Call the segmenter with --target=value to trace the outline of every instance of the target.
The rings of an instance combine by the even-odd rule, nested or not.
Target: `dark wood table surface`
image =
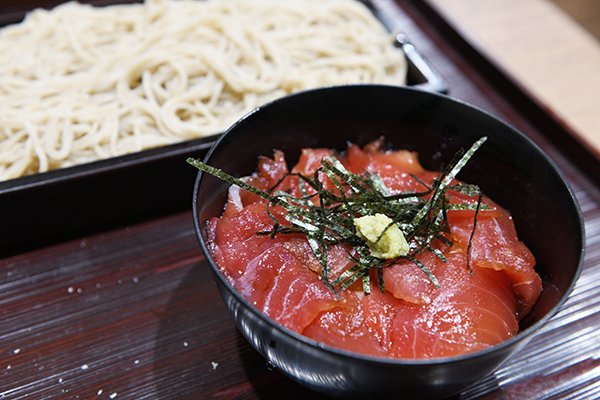
[[[96,398],[125,399],[314,399],[321,397],[306,390],[269,367],[238,333],[219,296],[194,234],[191,210],[192,181],[189,190],[190,206],[94,232],[74,236],[67,240],[39,247],[32,243],[29,250],[0,260],[0,399]],[[568,129],[529,98],[521,88],[476,54],[441,21],[426,3],[377,1],[396,27],[402,29],[448,81],[451,95],[480,107],[504,119],[528,135],[549,154],[570,180],[582,209],[587,229],[587,251],[583,273],[570,300],[526,348],[512,358],[493,375],[461,395],[463,399],[479,397],[489,399],[554,398],[600,398],[600,193],[598,189],[597,162],[569,139]]]

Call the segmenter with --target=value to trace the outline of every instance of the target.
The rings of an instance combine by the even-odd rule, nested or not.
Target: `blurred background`
[[[553,113],[570,125],[577,134],[600,155],[600,0],[592,0],[431,0],[448,19],[484,53],[494,59],[507,73],[517,79],[533,96],[537,98]]]

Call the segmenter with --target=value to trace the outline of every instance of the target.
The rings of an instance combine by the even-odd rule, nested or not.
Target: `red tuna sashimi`
[[[249,262],[245,272],[235,281],[234,286],[244,297],[270,317],[282,325],[297,332],[301,332],[319,315],[325,311],[344,304],[346,296],[339,298],[320,282],[317,274],[307,268],[293,255],[286,248],[285,243],[278,242],[262,252]]]
[[[272,246],[267,236],[256,235],[256,232],[272,228],[272,221],[264,212],[264,206],[254,205],[247,207],[231,217],[223,217],[219,219],[211,219],[207,225],[207,231],[210,249],[213,257],[226,276],[235,278],[243,274],[249,262],[265,248]]]
[[[269,230],[274,223],[267,214],[265,200],[238,192],[239,199],[229,201],[224,217],[210,221],[208,229],[213,255],[225,274],[244,297],[276,321],[289,328],[321,342],[352,351],[373,355],[408,358],[444,357],[481,349],[499,343],[518,332],[518,319],[527,313],[541,290],[540,279],[534,270],[534,259],[528,249],[518,240],[510,215],[485,197],[488,209],[480,211],[471,249],[472,275],[467,268],[466,254],[473,223],[474,211],[448,211],[451,231],[448,235],[453,242],[451,247],[434,243],[447,257],[446,263],[431,252],[421,252],[417,258],[429,267],[439,282],[440,288],[436,288],[416,265],[404,261],[384,270],[385,292],[381,293],[374,283],[370,295],[364,295],[361,284],[356,283],[337,297],[319,280],[320,264],[312,254],[305,238],[300,235],[257,236],[256,232]],[[437,174],[423,170],[413,152],[379,152],[380,143],[376,142],[362,149],[351,144],[346,156],[339,158],[350,171],[378,173],[390,191],[422,191],[426,188],[420,181],[430,184]],[[276,153],[274,160],[260,159],[259,171],[247,180],[265,190],[281,180],[287,171],[283,155]],[[326,149],[305,149],[292,171],[310,175],[320,166],[320,159],[334,153]],[[328,252],[333,278],[352,265],[344,248],[336,244]],[[297,177],[287,177],[277,189],[299,195]],[[457,193],[449,195],[453,202],[474,202],[472,198]]]
[[[491,269],[505,274],[511,282],[513,291],[517,296],[519,303],[518,311],[519,315],[526,315],[529,311],[539,296],[542,286],[541,279],[534,269],[535,263],[534,257],[526,246],[518,239],[512,219],[507,211],[497,207],[495,213],[499,215],[495,218],[487,218],[483,212],[482,217],[478,218],[471,248],[471,260],[478,267]],[[473,227],[473,217],[464,214],[454,215],[450,211],[449,218],[454,241],[466,249]]]
[[[515,335],[518,330],[518,322],[516,312],[517,303],[514,295],[511,291],[511,283],[504,275],[491,270],[475,267],[472,274],[465,268],[466,258],[463,252],[447,254],[447,262],[430,259],[427,265],[432,266],[432,271],[438,280],[440,288],[430,291],[427,304],[415,305],[408,305],[398,311],[394,318],[394,343],[392,355],[396,357],[411,358],[426,358],[450,356],[485,348],[503,341]]]
[[[340,306],[322,313],[301,333],[322,343],[346,350],[370,355],[383,356],[389,356],[392,350],[393,342],[393,311],[404,306],[403,302],[391,296],[388,292],[382,293],[377,289],[373,290],[371,294],[367,296],[360,290],[343,292],[351,299],[346,300],[346,306]]]
[[[242,179],[248,184],[264,191],[271,189],[275,185],[288,173],[288,170],[284,155],[281,151],[275,151],[272,159],[265,157],[260,157],[259,160],[257,173]],[[229,190],[228,197],[223,216],[231,216],[237,212],[241,211],[243,207],[256,202],[266,203],[266,201],[258,196],[247,191],[243,190],[236,186],[231,186]],[[284,182],[279,185],[278,189],[285,190],[289,187],[289,183]]]
[[[252,229],[263,230],[270,229],[273,224],[264,211],[264,205],[256,203],[245,208],[233,216],[209,221],[208,231],[212,254],[225,276],[231,280],[234,286],[247,300],[276,321],[290,329],[300,332],[319,314],[340,304],[340,300],[325,286],[320,282],[318,274],[313,271],[320,264],[314,259],[308,261],[310,250],[305,240],[293,235],[283,238],[271,238],[265,235],[248,234]],[[341,251],[332,251],[332,256],[337,258],[343,264],[336,268],[341,271],[348,262],[347,258],[342,256]]]
[[[524,315],[529,312],[541,290],[541,279],[534,269],[535,263],[534,257],[524,244],[518,240],[510,214],[496,205],[492,200],[485,198],[484,202],[489,206],[488,210],[479,211],[478,222],[471,250],[472,261],[480,267],[503,271],[509,278],[520,301],[519,312]],[[378,140],[362,149],[352,144],[348,152],[348,162],[354,169],[380,173],[388,178],[383,180],[389,188],[395,190],[423,190],[423,186],[409,174],[413,174],[429,184],[437,174],[423,170],[416,158],[416,154],[402,150],[383,152],[378,150],[381,144]],[[448,216],[452,229],[452,239],[466,250],[473,227],[474,211],[449,211]],[[401,284],[415,289],[424,285],[424,278],[418,274],[415,267],[408,271],[404,271],[407,277]],[[474,203],[474,199],[462,194],[454,192],[449,197],[458,203],[470,202]],[[416,294],[405,293],[410,297]]]
[[[383,152],[379,150],[381,142],[377,141],[368,145],[363,149],[356,145],[351,144],[348,148],[347,156],[344,162],[349,171],[356,173],[362,173],[366,172],[378,174],[386,186],[393,191],[413,191],[417,192],[425,189],[419,181],[411,176],[411,174],[421,177],[425,177],[426,181],[430,181],[434,174],[424,170],[418,161],[416,153],[404,150]]]
[[[307,176],[311,176],[321,165],[321,160],[327,156],[331,156],[335,153],[329,149],[317,148],[319,149],[303,149],[301,153],[300,157],[297,163],[292,170],[292,172],[302,174]]]
[[[506,276],[495,271],[476,267],[472,276],[465,267],[466,261],[464,253],[457,252],[449,254],[447,262],[442,262],[430,253],[420,259],[431,268],[441,287],[437,290],[426,278],[414,287],[410,287],[411,279],[406,282],[407,272],[412,265],[399,265],[386,270],[385,278],[386,288],[391,289],[400,284],[404,289],[403,298],[399,298],[387,289],[383,294],[376,288],[368,297],[355,290],[359,305],[350,311],[342,308],[323,312],[303,333],[308,336],[333,346],[368,354],[407,358],[427,358],[451,356],[485,348],[508,339],[518,331],[518,322],[516,312],[517,302],[511,290],[511,283]],[[419,280],[424,274],[420,270],[409,272]],[[407,290],[413,298],[406,295]]]

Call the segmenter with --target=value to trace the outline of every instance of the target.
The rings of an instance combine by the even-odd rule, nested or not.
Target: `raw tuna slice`
[[[342,292],[335,293],[319,279],[322,268],[303,234],[278,234],[273,237],[257,234],[270,230],[274,224],[273,217],[285,226],[284,211],[279,207],[270,207],[271,217],[267,211],[267,201],[242,190],[231,189],[223,216],[209,221],[207,228],[212,254],[225,275],[246,299],[278,323],[318,341],[341,349],[377,356],[404,358],[430,358],[450,356],[483,349],[508,339],[518,332],[519,319],[528,313],[541,292],[541,280],[535,271],[535,258],[518,238],[510,214],[487,198],[483,199],[484,208],[479,211],[473,236],[474,210],[447,211],[450,230],[445,235],[452,245],[436,240],[431,245],[445,256],[445,261],[428,249],[418,253],[417,259],[429,268],[440,284],[437,288],[417,264],[403,258],[394,259],[393,265],[383,271],[385,290],[380,292],[375,273],[371,273],[371,294],[365,295],[360,280]],[[407,191],[424,192],[440,174],[423,170],[414,153],[406,151],[381,151],[381,140],[361,148],[350,144],[345,156],[337,156],[350,172],[378,174],[390,192]],[[300,186],[298,176],[286,176],[288,171],[283,153],[275,152],[273,159],[260,158],[257,173],[245,178],[247,182],[263,190],[281,190],[298,197],[313,189]],[[354,264],[348,255],[353,249],[335,243],[327,251],[331,281]],[[335,153],[327,149],[305,149],[291,172],[311,175],[321,166],[320,160]],[[476,198],[450,191],[448,200],[453,203],[476,203]],[[330,191],[334,187],[325,175],[318,177]]]

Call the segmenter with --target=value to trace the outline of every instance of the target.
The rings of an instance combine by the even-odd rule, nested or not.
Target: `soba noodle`
[[[217,0],[195,1],[150,0],[143,4],[118,5],[98,8],[76,3],[66,3],[50,11],[35,10],[21,23],[0,30],[0,181],[222,132],[238,118],[260,104],[292,92],[320,86],[359,82],[403,84],[407,68],[403,54],[392,45],[391,36],[366,8],[356,0]]]

